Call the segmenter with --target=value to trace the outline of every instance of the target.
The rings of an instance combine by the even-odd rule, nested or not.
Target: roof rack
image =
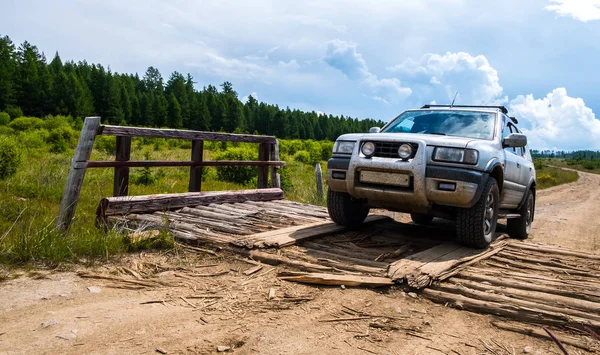
[[[433,108],[440,107],[450,108],[454,107],[461,108],[493,108],[500,109],[504,114],[508,114],[508,109],[504,106],[486,106],[466,105],[438,105],[428,104],[423,106],[422,105],[421,109]]]

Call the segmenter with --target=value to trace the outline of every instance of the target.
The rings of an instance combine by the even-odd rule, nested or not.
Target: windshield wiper
[[[444,135],[444,136],[448,134],[440,132],[439,132],[432,132],[428,134],[437,135]]]

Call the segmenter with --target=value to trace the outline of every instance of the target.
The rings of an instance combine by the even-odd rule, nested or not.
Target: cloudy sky
[[[289,107],[362,118],[371,117],[387,121],[403,110],[431,102],[450,103],[455,92],[460,92],[456,103],[467,104],[501,103],[506,105],[522,122],[535,149],[600,149],[600,120],[595,116],[600,110],[599,68],[600,48],[600,0],[288,0],[186,0],[131,0],[79,0],[63,1],[1,0],[0,35],[9,35],[16,44],[26,40],[36,45],[50,57],[58,50],[63,59],[85,60],[110,66],[113,71],[142,73],[151,65],[159,68],[165,77],[175,70],[193,75],[199,87],[230,81],[241,97],[252,94],[262,101]]]

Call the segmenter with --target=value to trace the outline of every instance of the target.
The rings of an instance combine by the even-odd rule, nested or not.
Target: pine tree
[[[174,128],[180,128],[183,126],[182,115],[182,110],[178,101],[174,93],[173,92],[169,95],[168,104],[168,126]]]
[[[0,37],[0,111],[4,110],[9,106],[16,104],[16,96],[15,83],[17,78],[16,75],[16,62],[17,56],[14,44],[8,36]]]

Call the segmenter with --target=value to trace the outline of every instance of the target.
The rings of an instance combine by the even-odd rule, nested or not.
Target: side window
[[[516,148],[517,155],[524,157],[526,156],[526,147],[518,147],[520,148]],[[511,126],[512,132],[515,133],[521,133],[521,132],[516,126],[512,125]]]
[[[511,130],[511,125],[510,123],[506,125],[503,131],[502,138],[505,138],[512,133]],[[515,149],[510,147],[506,147],[505,150],[514,154],[517,154]]]

